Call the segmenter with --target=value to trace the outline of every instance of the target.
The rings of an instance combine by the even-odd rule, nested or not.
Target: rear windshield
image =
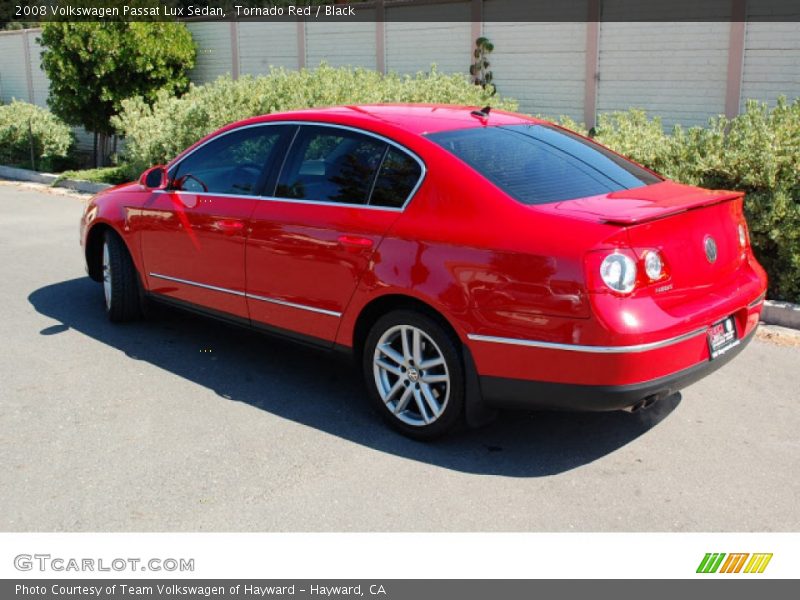
[[[473,128],[432,133],[427,137],[455,155],[518,201],[528,205],[542,204],[596,195],[653,184],[662,181],[656,175],[579,136],[547,125],[532,124]]]

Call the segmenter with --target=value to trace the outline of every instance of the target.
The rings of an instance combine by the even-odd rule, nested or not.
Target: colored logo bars
[[[706,553],[696,570],[697,573],[763,573],[771,559],[773,555],[772,553],[733,553],[729,554],[721,553]]]

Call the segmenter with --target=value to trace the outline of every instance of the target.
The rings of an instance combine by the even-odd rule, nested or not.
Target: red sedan
[[[89,277],[103,283],[107,315],[115,323],[140,317],[144,301],[160,301],[352,356],[361,366],[370,396],[387,421],[406,435],[432,439],[463,421],[478,425],[500,407],[594,410],[639,409],[676,392],[726,363],[751,340],[758,325],[767,277],[751,252],[741,192],[707,190],[672,182],[583,137],[544,121],[498,111],[451,106],[378,105],[343,107],[267,115],[232,124],[199,141],[167,165],[150,168],[138,181],[107,190],[90,201],[80,226]]]

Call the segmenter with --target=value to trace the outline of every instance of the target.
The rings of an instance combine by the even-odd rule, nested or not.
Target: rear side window
[[[429,138],[459,158],[511,196],[525,204],[541,204],[596,195],[653,184],[662,180],[650,172],[579,136],[549,126],[532,124],[495,127],[486,127],[440,132],[428,135]]]
[[[275,195],[280,198],[312,200],[354,204],[367,204],[372,187],[388,146],[384,141],[349,130],[329,127],[303,126],[300,130],[283,167]]]
[[[396,208],[402,207],[405,203],[421,178],[422,170],[420,164],[408,154],[390,146],[387,152],[377,176],[370,201],[371,205]]]

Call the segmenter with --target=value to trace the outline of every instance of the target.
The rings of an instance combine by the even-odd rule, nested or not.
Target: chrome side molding
[[[334,317],[339,319],[342,315],[340,312],[332,311],[311,306],[253,294],[198,282],[156,273],[150,272],[149,276],[160,279],[233,295],[255,300],[307,311]]]

